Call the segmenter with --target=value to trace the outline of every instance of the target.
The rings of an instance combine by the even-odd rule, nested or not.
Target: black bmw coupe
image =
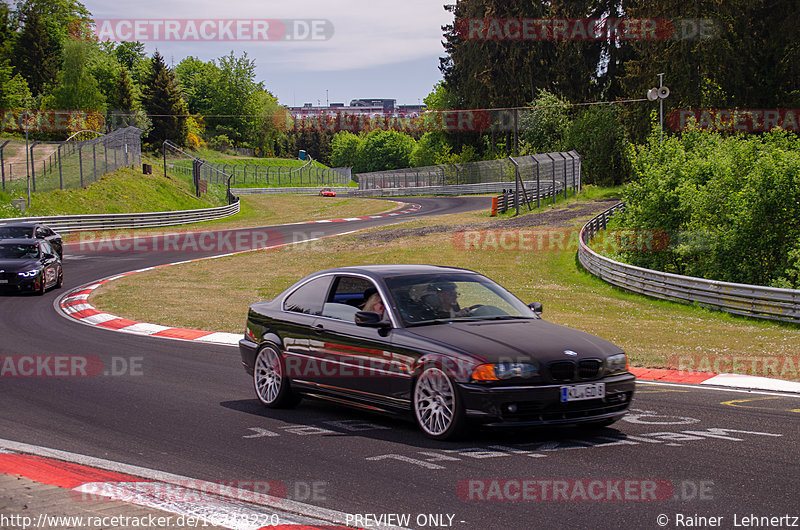
[[[469,419],[492,426],[567,424],[609,425],[626,413],[634,392],[634,376],[628,371],[626,354],[618,347],[595,336],[540,319],[541,303],[526,304],[485,276],[469,270],[427,265],[374,265],[324,270],[302,279],[271,301],[252,304],[249,311],[244,338],[239,343],[242,363],[253,379],[256,396],[265,406],[275,408],[295,405],[303,396],[326,399],[370,410],[413,415],[420,428],[433,439],[451,439],[462,433]]]
[[[61,288],[63,282],[63,272],[62,263],[59,256],[46,240],[15,238],[17,239],[0,239],[0,290],[31,291],[42,296],[49,287]]]

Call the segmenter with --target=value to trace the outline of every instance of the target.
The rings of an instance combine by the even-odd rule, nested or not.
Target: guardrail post
[[[568,187],[567,176],[566,157],[562,154],[564,153],[559,153],[559,155],[563,158],[563,162],[564,184],[564,195],[565,201],[568,197]]]

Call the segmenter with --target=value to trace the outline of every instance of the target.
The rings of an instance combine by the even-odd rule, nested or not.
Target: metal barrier
[[[323,187],[321,185],[316,187],[296,187],[274,188],[232,188],[232,192],[238,195],[271,194],[318,194]],[[347,195],[356,190],[356,188],[344,187],[330,187],[330,189],[338,195]]]
[[[350,188],[350,195],[362,197],[385,196],[441,195],[495,194],[514,188],[515,182],[511,181],[501,182],[437,186],[424,186],[368,189],[366,190]],[[530,185],[535,186],[535,181],[531,182],[525,182],[526,186]]]
[[[112,214],[98,214],[36,217],[10,218],[0,219],[0,223],[25,222],[38,222],[46,224],[57,232],[64,234],[77,231],[131,229],[170,226],[195,223],[219,219],[237,214],[240,210],[240,203],[238,199],[234,203],[225,206],[203,209],[157,212]]]
[[[777,288],[717,281],[656,271],[622,263],[603,256],[589,248],[588,244],[598,232],[606,227],[608,219],[616,212],[624,209],[624,204],[620,203],[592,219],[581,230],[578,258],[585,269],[607,282],[624,289],[657,298],[699,305],[750,317],[798,323],[800,319],[800,290]]]

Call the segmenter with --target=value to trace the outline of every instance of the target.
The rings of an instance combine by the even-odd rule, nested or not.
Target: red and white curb
[[[238,334],[191,329],[178,328],[148,323],[138,322],[100,311],[91,305],[88,300],[93,291],[108,282],[137,273],[169,266],[229,256],[259,250],[280,248],[285,246],[308,242],[330,237],[337,237],[359,231],[354,231],[274,245],[269,247],[250,249],[213,256],[188,260],[139,269],[109,277],[77,288],[69,292],[58,300],[57,306],[61,313],[84,324],[106,329],[128,333],[172,339],[195,341],[230,346],[238,346],[238,342],[244,335]],[[416,212],[422,205],[391,201],[397,203],[399,207],[407,207],[401,211],[365,216],[293,223],[288,225],[296,225],[320,223],[329,223],[362,220],[396,216]]]
[[[740,389],[800,393],[800,382],[796,382],[764,377],[727,373],[719,374],[707,372],[693,372],[677,370],[644,368],[631,368],[630,370],[638,379],[674,383],[696,384]]]
[[[84,324],[111,330],[135,334],[178,340],[185,340],[229,346],[237,346],[242,334],[178,328],[149,323],[137,322],[100,311],[87,302],[93,290],[106,283],[133,274],[168,266],[228,256],[262,249],[252,249],[215,256],[200,258],[134,270],[97,281],[80,287],[64,295],[57,303],[61,313]],[[702,385],[740,389],[800,393],[800,382],[796,382],[770,378],[737,374],[720,374],[708,372],[693,372],[665,369],[635,368],[629,369],[639,380]],[[419,210],[419,205],[412,204],[404,211],[376,215],[318,221],[290,223],[296,225],[303,224],[351,221],[399,215]],[[275,248],[353,233],[361,230],[348,232],[277,245],[267,248]]]
[[[262,528],[299,530],[324,529],[348,529],[348,515],[343,512],[319,507],[222,483],[209,482],[151,469],[14,441],[0,439],[0,473],[27,478],[36,482],[69,490],[70,497],[78,503],[82,501],[97,501],[99,497],[167,512],[216,526],[239,530],[254,530]]]

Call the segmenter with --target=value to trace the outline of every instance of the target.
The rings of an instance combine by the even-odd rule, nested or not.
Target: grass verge
[[[617,289],[579,268],[574,250],[465,250],[463,241],[451,231],[488,222],[488,212],[475,212],[424,220],[273,250],[263,251],[169,267],[134,275],[102,286],[90,299],[100,309],[135,320],[179,327],[235,332],[242,331],[247,308],[253,302],[272,298],[295,281],[312,272],[336,266],[381,263],[430,263],[474,269],[496,280],[525,301],[542,301],[546,319],[604,337],[626,349],[634,366],[660,368],[713,369],[715,359],[725,359],[730,371],[799,381],[797,361],[800,330],[795,326],[753,320],[685,305],[655,300]],[[568,225],[573,231],[608,204],[577,200],[515,221],[509,231],[546,222],[529,230],[530,235]],[[566,223],[562,214],[572,209],[582,214]],[[687,368],[684,359],[691,359],[692,365]]]

